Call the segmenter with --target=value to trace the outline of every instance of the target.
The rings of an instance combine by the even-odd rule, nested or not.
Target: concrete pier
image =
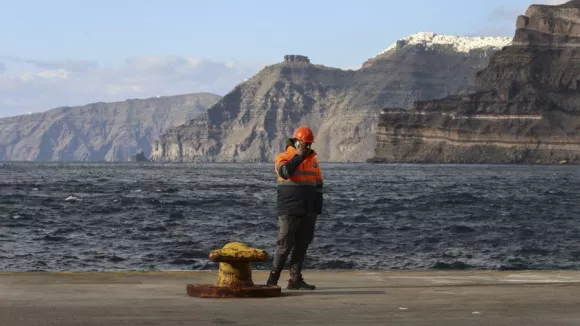
[[[491,271],[305,271],[304,276],[307,281],[318,286],[315,291],[289,291],[284,288],[288,273],[282,275],[283,296],[278,298],[258,299],[204,299],[186,296],[186,283],[216,283],[217,271],[182,272],[40,273],[0,273],[0,325],[12,326],[129,325],[329,325],[580,325],[580,271],[501,272]],[[253,280],[258,284],[264,284],[268,274],[254,270]]]

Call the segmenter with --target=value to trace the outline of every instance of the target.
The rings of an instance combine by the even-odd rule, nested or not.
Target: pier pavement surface
[[[135,325],[388,325],[580,325],[580,271],[304,271],[304,278],[318,288],[313,291],[290,291],[285,289],[287,272],[281,277],[282,297],[263,299],[205,299],[186,296],[186,284],[213,284],[217,279],[217,271],[169,271],[163,272],[44,273],[0,273],[0,325],[12,326]],[[264,284],[268,274],[263,271],[253,271],[253,279],[256,284]]]

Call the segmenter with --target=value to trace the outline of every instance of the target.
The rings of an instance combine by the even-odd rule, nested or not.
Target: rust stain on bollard
[[[214,250],[209,254],[209,259],[215,262],[219,262],[219,266],[218,279],[215,285],[207,284],[187,284],[187,293],[191,296],[205,298],[252,298],[277,297],[281,296],[281,288],[278,286],[256,285],[253,283],[252,276],[251,263],[264,261],[268,259],[268,254],[263,250],[249,247],[245,244],[240,242],[232,242],[227,244],[221,249]]]

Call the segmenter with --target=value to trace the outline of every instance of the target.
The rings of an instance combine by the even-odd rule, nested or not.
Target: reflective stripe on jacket
[[[301,216],[314,214],[318,215],[322,212],[323,197],[322,193],[323,185],[322,173],[314,150],[300,162],[301,156],[297,155],[295,147],[291,146],[287,146],[286,151],[277,155],[275,161],[275,168],[278,178],[277,200],[278,212],[279,215],[296,215]]]

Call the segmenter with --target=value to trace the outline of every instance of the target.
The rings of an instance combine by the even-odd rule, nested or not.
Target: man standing
[[[290,259],[290,279],[286,288],[295,290],[302,289],[314,290],[316,286],[307,284],[302,277],[302,268],[308,247],[313,239],[317,216],[321,213],[323,201],[322,191],[323,185],[322,175],[315,151],[310,148],[314,140],[314,134],[310,128],[302,126],[295,130],[293,137],[286,142],[286,151],[277,155],[275,161],[275,170],[278,176],[277,202],[278,210],[278,233],[276,243],[277,244],[272,267],[267,285],[277,285],[279,278],[289,254],[292,250],[292,255]]]

